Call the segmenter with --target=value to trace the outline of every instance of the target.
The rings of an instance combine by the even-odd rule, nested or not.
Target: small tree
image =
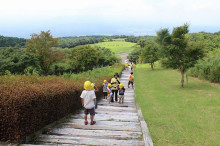
[[[149,44],[144,47],[142,51],[140,56],[145,63],[149,63],[151,65],[151,69],[154,70],[154,63],[159,60],[158,55],[158,47],[154,42],[153,44]]]
[[[157,31],[158,40],[157,38],[158,41],[161,46],[162,52],[164,52],[164,54],[166,58],[166,62],[167,66],[172,68],[175,69],[179,69],[181,72],[181,87],[185,86],[184,85],[184,74],[188,68],[193,67],[199,58],[203,57],[203,51],[202,46],[195,42],[193,43],[188,43],[188,41],[185,36],[189,31],[188,29],[189,25],[187,24],[182,25],[184,26],[177,27],[173,29],[172,34],[169,34],[169,33],[168,29],[163,29],[158,32]]]
[[[31,39],[28,39],[26,45],[26,52],[28,52],[35,55],[38,59],[39,60],[39,64],[41,68],[44,72],[46,74],[48,73],[49,69],[52,64],[53,63],[58,59],[57,56],[61,57],[57,53],[53,52],[51,48],[57,44],[58,43],[58,39],[57,38],[53,38],[49,31],[45,32],[43,31],[39,34],[41,35],[36,34],[32,34],[31,37]]]
[[[94,48],[88,45],[84,46],[78,46],[72,49],[71,48],[71,53],[69,54],[68,59],[70,64],[74,70],[74,71],[78,73],[78,72],[85,71],[93,69],[93,67],[95,67],[98,62],[98,53],[97,49]]]

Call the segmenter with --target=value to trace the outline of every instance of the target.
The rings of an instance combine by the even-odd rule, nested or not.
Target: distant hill
[[[25,47],[26,41],[26,39],[22,38],[13,37],[9,37],[1,36],[0,34],[0,47]]]

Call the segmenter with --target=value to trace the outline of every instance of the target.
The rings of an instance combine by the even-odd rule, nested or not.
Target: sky
[[[156,32],[162,28],[169,28],[170,32],[175,27],[188,23],[190,24],[190,32],[198,32],[202,31],[209,32],[215,32],[220,31],[220,0],[0,0],[0,35],[8,36],[29,38],[31,34],[36,33],[38,34],[42,31],[50,30],[53,36],[57,37],[72,36],[97,35],[156,35]]]

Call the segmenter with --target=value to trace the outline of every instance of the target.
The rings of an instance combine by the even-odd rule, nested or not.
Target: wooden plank
[[[102,138],[97,139],[86,137],[78,137],[66,136],[48,135],[42,135],[40,140],[39,143],[45,143],[45,142],[53,144],[62,144],[79,145],[136,145],[140,146],[144,145],[144,142],[140,140],[120,140],[116,139]]]
[[[115,139],[140,139],[142,136],[142,132],[126,131],[120,131],[102,130],[87,130],[83,129],[65,128],[57,128],[53,129],[46,134],[51,135],[62,135],[71,136],[84,137],[88,137],[93,136],[91,137],[98,138],[103,137]]]
[[[144,142],[145,142],[145,146],[153,146],[153,142],[150,135],[148,128],[143,116],[140,108],[138,104],[136,104],[137,108],[138,114],[140,121],[143,134]]]
[[[113,115],[98,114],[100,115],[95,116],[95,120],[98,122],[99,121],[124,121],[137,122],[139,121],[138,116],[122,115],[117,115],[111,116]],[[73,118],[78,119],[84,119],[84,114],[79,114],[72,116]]]
[[[120,126],[104,125],[88,125],[80,124],[71,123],[67,124],[63,124],[62,127],[63,128],[71,128],[78,129],[93,130],[104,130],[119,131],[130,131],[141,132],[141,130],[140,126],[130,126],[132,125],[126,126]]]
[[[127,122],[123,121],[124,122],[120,121],[97,121],[98,123],[98,125],[102,125],[102,126],[106,125],[113,126],[130,126],[128,125],[133,126],[140,126],[140,122],[129,122],[125,121]],[[70,119],[69,121],[64,124],[69,124],[73,123],[78,124],[84,124],[84,120],[82,119]],[[91,126],[96,126],[97,124],[93,125]]]

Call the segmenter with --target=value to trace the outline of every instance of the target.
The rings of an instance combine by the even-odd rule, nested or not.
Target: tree
[[[144,39],[142,39],[138,41],[137,44],[138,45],[142,48],[144,48],[146,45],[146,40]]]
[[[97,64],[97,66],[100,66],[98,67],[103,66],[112,65],[116,63],[119,63],[121,59],[114,54],[116,53],[114,53],[108,48],[100,47],[96,46],[95,48],[97,49],[98,53],[98,59],[99,57],[98,61],[99,60]]]
[[[98,53],[97,49],[94,48],[88,45],[84,46],[78,46],[72,49],[71,48],[71,52],[68,57],[69,62],[72,67],[76,73],[83,71],[91,70],[98,62]]]
[[[23,53],[25,52],[21,49],[16,49],[9,48],[1,50],[0,51],[0,74],[4,74],[6,70],[10,71],[12,73],[24,73],[24,70],[29,66],[37,67],[37,59],[32,55],[28,53]]]
[[[52,51],[52,47],[56,45],[58,43],[58,39],[57,38],[53,38],[49,31],[45,32],[43,31],[39,34],[41,35],[36,34],[32,34],[31,37],[31,39],[28,39],[26,43],[26,52],[33,54],[38,58],[39,62],[39,64],[41,68],[44,72],[44,74],[47,74],[51,65],[55,62],[57,61],[60,56],[55,52]],[[59,56],[58,58],[56,57]]]
[[[152,71],[154,68],[154,63],[159,60],[158,55],[158,48],[157,44],[153,43],[146,45],[143,49],[140,56],[141,56],[142,60],[146,63],[150,63]]]
[[[182,25],[184,26],[177,27],[173,29],[172,34],[169,34],[169,33],[168,29],[163,29],[158,32],[157,33],[157,40],[158,42],[161,46],[161,48],[164,53],[166,58],[166,62],[167,66],[172,68],[175,69],[179,69],[181,73],[181,87],[185,86],[184,85],[184,74],[188,68],[193,67],[199,58],[203,57],[204,53],[202,47],[204,47],[195,42],[193,43],[188,43],[188,41],[185,36],[189,31],[188,29],[190,25],[186,24]]]
[[[135,63],[136,64],[139,60],[140,55],[141,53],[141,49],[139,48],[134,49],[131,53],[129,53],[128,57],[129,61]]]

